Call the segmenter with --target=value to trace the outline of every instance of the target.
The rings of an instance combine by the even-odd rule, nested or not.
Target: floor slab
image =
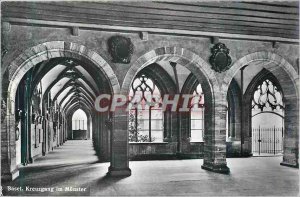
[[[299,182],[298,169],[286,167],[280,165],[282,157],[267,157],[233,158],[227,159],[228,165],[231,171],[228,175],[214,173],[200,168],[203,163],[202,159],[185,160],[143,161],[130,161],[130,167],[133,174],[129,177],[118,178],[105,176],[109,168],[109,163],[99,163],[92,146],[92,141],[69,141],[49,154],[36,160],[35,163],[20,169],[20,176],[15,181],[3,184],[3,195],[36,195],[40,196],[47,195],[80,195],[84,196],[95,195],[134,195],[138,196],[145,195],[166,195],[229,196],[244,195],[259,196],[267,195],[270,196],[295,196],[299,194],[298,186]],[[44,188],[48,189],[53,188],[53,191],[26,191],[26,187],[39,189]],[[24,191],[8,191],[8,186],[17,188],[21,187]],[[85,191],[67,191],[70,190],[84,190],[86,187]],[[57,188],[62,188],[62,191],[57,191]]]

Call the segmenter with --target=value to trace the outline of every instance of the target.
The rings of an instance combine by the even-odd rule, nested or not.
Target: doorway
[[[283,95],[278,84],[274,80],[267,78],[259,83],[258,83],[257,87],[254,92],[252,102],[251,118],[252,124],[252,150],[253,156],[263,156],[282,155],[283,150],[284,128],[284,110]]]

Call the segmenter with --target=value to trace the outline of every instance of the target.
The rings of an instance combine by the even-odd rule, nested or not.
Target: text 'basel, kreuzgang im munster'
[[[299,1],[78,1],[1,1],[1,178],[2,194],[9,196],[36,195],[40,196],[75,195],[91,196],[100,195],[155,196],[160,195],[199,196],[296,196],[299,192],[299,9]]]

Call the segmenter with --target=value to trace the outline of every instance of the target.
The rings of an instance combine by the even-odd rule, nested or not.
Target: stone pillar
[[[123,107],[117,107],[114,113],[110,119],[110,121],[107,121],[108,127],[109,129],[110,127],[111,137],[111,165],[110,165],[108,174],[112,176],[129,176],[131,175],[131,171],[129,167],[128,143],[128,125],[127,120],[128,114],[126,110],[126,106],[121,106]]]
[[[299,106],[297,105],[298,101],[296,96],[289,96],[288,98],[286,94],[285,116],[284,127],[284,133],[283,154],[283,161],[279,164],[286,166],[294,167],[299,168]]]
[[[90,116],[88,116],[87,121],[87,129],[86,127],[87,131],[87,139],[90,140]]]
[[[210,125],[205,125],[206,127],[204,139],[205,139],[204,150],[204,162],[202,166],[201,165],[202,169],[210,170],[211,171],[221,173],[227,173],[231,172],[227,166],[226,159],[226,111],[227,113],[226,106],[226,102],[216,101],[215,104],[215,109],[207,109],[209,114],[205,116],[206,120],[209,116],[211,118],[212,122],[209,120],[205,121],[205,123]],[[220,94],[215,96],[221,96]]]
[[[100,158],[102,158],[103,154],[102,156],[103,152],[103,146],[102,142],[103,136],[102,137],[103,133],[102,126],[104,118],[103,119],[103,114],[99,114],[97,117],[97,147]],[[108,124],[111,126],[111,123]],[[107,120],[106,118],[105,120]]]
[[[17,169],[16,162],[16,155],[15,134],[15,120],[14,115],[9,115],[5,116],[3,121],[1,124],[1,179],[4,181],[11,181],[18,177],[19,175],[19,170]]]

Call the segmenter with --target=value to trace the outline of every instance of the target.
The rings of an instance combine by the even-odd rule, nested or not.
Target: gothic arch
[[[184,83],[182,87],[181,92],[183,94],[192,94],[193,92],[196,88],[199,83],[196,77],[193,73],[190,73]],[[183,128],[182,132],[184,140],[183,144],[185,141],[189,141],[186,139],[190,138],[191,133],[190,128],[190,119],[191,117],[190,112],[186,112],[188,113],[183,113],[181,117],[182,117],[182,128]],[[204,94],[205,96],[205,93]]]
[[[271,52],[265,51],[259,51],[261,52],[257,52],[249,54],[243,57],[236,61],[233,65],[226,73],[221,87],[223,91],[227,92],[230,82],[238,71],[244,66],[247,65],[252,62],[257,61],[267,61],[271,62],[275,65],[277,65],[269,69],[276,77],[275,71],[277,73],[284,71],[293,85],[294,90],[298,98],[299,96],[298,88],[299,84],[299,76],[297,72],[291,64],[282,57],[277,54]]]
[[[8,151],[4,154],[8,161],[3,166],[2,173],[10,179],[13,179],[18,176],[18,170],[16,166],[15,136],[14,126],[15,122],[15,116],[14,118],[16,92],[20,82],[25,74],[36,65],[42,62],[55,58],[70,58],[78,60],[94,66],[105,76],[105,79],[108,83],[111,94],[117,94],[120,90],[120,86],[117,78],[111,66],[95,51],[91,50],[84,46],[73,42],[57,41],[52,41],[36,45],[27,49],[12,61],[7,68],[5,72],[8,74],[7,79],[10,83],[5,85],[2,90],[4,91],[4,98],[7,99],[6,113],[4,118],[4,124],[9,125],[7,130],[3,130],[2,133],[7,139],[7,143]]]
[[[173,46],[175,47],[163,47],[151,50],[140,57],[133,63],[127,72],[121,87],[121,93],[125,94],[129,93],[130,85],[133,80],[135,75],[142,69],[147,66],[151,64],[162,60],[175,62],[185,67],[195,74],[199,81],[207,80],[209,85],[209,89],[213,90],[218,88],[218,82],[213,70],[210,68],[209,64],[205,62],[202,58],[193,52],[192,52],[187,49]]]
[[[50,41],[52,42],[47,42],[37,45],[26,50],[15,59],[10,64],[9,80],[11,81],[8,88],[7,105],[7,110],[8,114],[14,114],[14,107],[13,105],[17,88],[20,81],[26,72],[38,63],[58,57],[67,57],[90,62],[98,67],[105,76],[110,83],[111,88],[113,93],[118,93],[120,89],[120,86],[116,76],[113,70],[107,62],[96,52],[89,49],[82,45],[76,43],[61,41]]]
[[[283,95],[283,102],[285,106],[284,130],[284,135],[283,160],[281,164],[294,167],[299,167],[299,153],[298,149],[299,145],[299,120],[298,122],[299,114],[299,102],[297,92],[291,85],[293,81],[284,73],[279,74],[273,70],[271,71],[263,68],[253,79],[246,90],[244,94],[243,111],[245,121],[243,130],[246,131],[245,136],[251,139],[252,135],[251,128],[251,102],[256,86],[266,79],[271,80],[278,88]]]
[[[206,93],[206,100],[207,112],[205,115],[205,129],[205,143],[204,150],[206,153],[204,157],[204,163],[201,167],[210,170],[217,171],[228,174],[229,170],[226,163],[226,151],[224,148],[225,141],[220,140],[216,141],[215,139],[225,135],[224,131],[225,129],[225,121],[215,121],[218,120],[223,120],[226,107],[226,95],[220,91],[220,87],[214,72],[209,65],[198,55],[192,52],[187,49],[173,46],[167,47],[168,46],[154,49],[139,57],[131,66],[126,74],[121,87],[121,94],[128,95],[129,93],[130,87],[137,73],[145,67],[153,63],[161,61],[167,61],[177,63],[186,68],[193,73],[201,84],[203,89]],[[120,112],[114,116],[120,124],[115,126],[116,130],[123,130],[123,133],[119,132],[118,137],[124,139],[121,140],[124,144],[128,142],[128,138],[123,137],[128,136],[127,121],[129,115],[125,115],[120,109]],[[126,156],[125,156],[121,166],[119,168],[125,169],[126,173],[130,174],[130,169],[128,169],[129,164]],[[128,155],[128,144],[127,147],[125,145],[122,155]],[[111,162],[113,166],[118,165],[114,162]],[[214,154],[215,150],[218,150],[218,154]]]
[[[121,93],[127,95],[129,92],[131,83],[132,83],[137,73],[149,65],[163,60],[164,61],[176,62],[177,63],[191,71],[195,76],[195,77],[202,86],[204,92],[206,92],[207,104],[207,111],[205,119],[209,121],[205,122],[207,130],[207,136],[214,135],[213,133],[215,126],[215,105],[221,106],[226,105],[225,100],[226,99],[222,99],[222,96],[215,97],[215,95],[220,93],[219,89],[219,85],[216,77],[213,71],[208,63],[203,60],[200,56],[191,51],[187,49],[173,46],[168,47],[163,47],[151,50],[138,58],[131,66],[127,72],[121,88]]]
[[[276,77],[269,71],[267,69],[263,68],[251,81],[246,90],[243,97],[244,97],[242,105],[242,109],[244,118],[244,127],[242,130],[242,132],[246,132],[244,134],[247,139],[247,137],[251,138],[252,136],[251,113],[252,114],[251,110],[252,110],[251,104],[253,97],[253,95],[257,86],[266,79],[270,79],[279,89],[279,91],[283,93],[283,100],[285,99],[284,94],[284,93],[280,84]],[[251,143],[251,140],[248,141]],[[284,101],[283,101],[284,103],[286,102]]]
[[[159,65],[155,63],[154,63],[150,65],[141,70],[139,73],[143,73],[145,74],[153,80],[162,92],[162,94],[174,94],[176,91],[176,86],[173,80],[169,74]]]
[[[241,118],[240,114],[241,106],[241,90],[239,85],[235,79],[233,78],[229,86],[227,94],[228,108],[229,112],[228,119],[229,117],[228,123],[229,127],[228,129],[228,133],[231,138],[240,138],[240,126]]]

